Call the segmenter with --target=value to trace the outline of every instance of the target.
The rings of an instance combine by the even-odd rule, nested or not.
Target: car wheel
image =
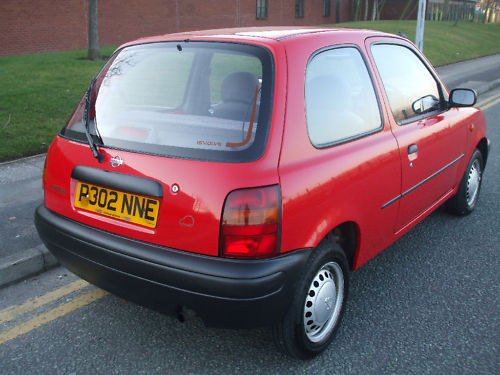
[[[472,212],[476,205],[479,195],[482,181],[483,159],[481,152],[476,149],[471,158],[460,184],[457,192],[447,203],[447,208],[449,212],[458,215],[466,215]]]
[[[325,350],[334,337],[344,312],[348,289],[348,264],[345,254],[337,243],[324,241],[315,251],[309,260],[306,271],[297,284],[293,301],[288,311],[283,319],[273,327],[273,334],[276,345],[282,351],[294,357],[304,359],[312,358]]]

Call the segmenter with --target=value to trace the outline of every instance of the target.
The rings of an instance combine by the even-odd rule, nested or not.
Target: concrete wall
[[[305,0],[304,18],[295,18],[295,0],[268,0],[268,17],[264,20],[256,20],[256,0],[98,0],[98,8],[100,45],[116,45],[139,37],[180,31],[200,29],[242,26],[297,25],[314,25],[326,23],[334,23],[336,19],[336,0],[331,0],[331,17],[322,17],[323,0]],[[88,0],[0,0],[0,56],[87,48]],[[349,0],[340,0],[340,21],[344,22],[349,20]]]

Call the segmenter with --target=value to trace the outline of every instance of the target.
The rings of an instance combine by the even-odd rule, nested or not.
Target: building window
[[[267,17],[267,0],[256,0],[256,18],[259,19],[266,19]]]
[[[298,18],[303,18],[304,16],[304,0],[296,0],[295,5],[295,17]]]
[[[329,0],[323,0],[323,17],[330,17],[331,13],[331,1]]]

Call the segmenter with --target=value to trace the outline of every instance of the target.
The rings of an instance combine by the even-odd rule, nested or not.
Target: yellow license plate
[[[114,190],[82,182],[78,182],[75,199],[75,207],[118,219],[152,228],[156,227],[159,209],[159,200],[134,194]]]

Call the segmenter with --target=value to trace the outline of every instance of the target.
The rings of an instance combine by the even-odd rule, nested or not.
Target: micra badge
[[[115,168],[116,168],[122,165],[123,164],[123,160],[120,156],[116,156],[112,158],[111,157],[110,162],[112,167]]]

